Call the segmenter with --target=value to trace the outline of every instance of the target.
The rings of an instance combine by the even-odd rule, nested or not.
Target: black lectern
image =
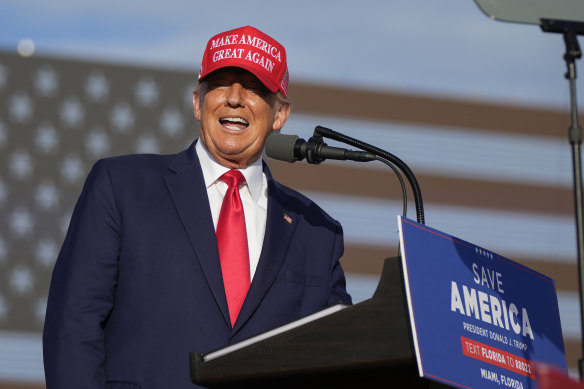
[[[350,388],[398,387],[409,388],[446,388],[447,386],[421,378],[418,374],[411,335],[400,258],[395,257],[386,259],[379,284],[372,298],[279,334],[250,344],[244,347],[209,360],[194,351],[190,356],[191,379],[194,383],[211,388]]]

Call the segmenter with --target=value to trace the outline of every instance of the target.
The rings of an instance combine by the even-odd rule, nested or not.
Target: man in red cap
[[[193,95],[195,117],[200,121],[200,138],[186,150],[176,155],[131,155],[98,160],[89,175],[76,206],[68,232],[53,272],[43,339],[47,389],[108,388],[194,388],[189,377],[189,352],[207,352],[268,330],[340,302],[350,304],[351,298],[345,291],[345,277],[338,261],[343,251],[342,227],[308,199],[275,181],[260,157],[268,134],[283,127],[291,110],[287,97],[288,77],[285,47],[257,29],[247,26],[216,35],[209,41],[203,57],[198,86]]]

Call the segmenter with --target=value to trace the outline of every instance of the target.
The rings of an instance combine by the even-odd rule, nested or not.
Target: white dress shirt
[[[240,189],[240,197],[243,204],[246,226],[250,264],[250,275],[252,280],[255,273],[261,252],[265,233],[267,214],[267,180],[263,172],[262,159],[260,158],[245,169],[238,169],[245,178],[246,182]],[[220,211],[227,188],[227,184],[218,179],[230,169],[219,164],[216,160],[208,151],[199,138],[196,144],[195,149],[201,165],[208,196],[214,226],[216,231]]]

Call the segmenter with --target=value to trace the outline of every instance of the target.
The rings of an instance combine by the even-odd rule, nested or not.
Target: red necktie
[[[228,185],[221,208],[216,231],[219,253],[224,285],[232,326],[234,325],[249,288],[250,281],[249,255],[243,206],[239,193],[239,186],[246,181],[241,172],[234,170],[230,170],[219,178]]]

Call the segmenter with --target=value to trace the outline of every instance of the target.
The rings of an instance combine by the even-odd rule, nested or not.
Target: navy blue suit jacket
[[[342,227],[307,198],[273,180],[266,166],[264,170],[268,178],[268,205],[266,231],[260,260],[248,294],[235,325],[231,328],[222,278],[215,234],[202,172],[193,146],[176,155],[137,155],[108,158],[97,162],[88,177],[74,211],[68,232],[53,272],[43,338],[46,382],[48,389],[113,388],[194,388],[189,379],[189,351],[207,352],[265,331],[339,302],[350,303],[350,296],[346,293],[344,275],[338,261],[343,251]]]

